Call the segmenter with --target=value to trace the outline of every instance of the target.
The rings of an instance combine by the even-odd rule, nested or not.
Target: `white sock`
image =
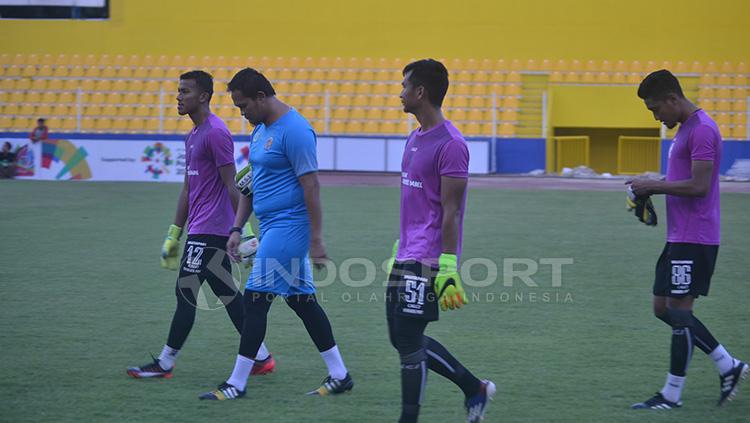
[[[343,379],[347,376],[347,371],[340,353],[338,348],[335,344],[335,346],[328,350],[320,353],[328,369],[330,376],[335,379]]]
[[[162,351],[158,357],[159,361],[159,366],[164,370],[168,370],[173,368],[178,354],[179,350],[171,348],[165,344]]]
[[[713,350],[709,355],[714,362],[718,370],[721,375],[725,374],[734,368],[735,364],[735,360],[728,352],[721,343],[720,345]]]
[[[669,372],[663,389],[660,392],[667,400],[675,403],[679,401],[683,390],[686,378],[685,376],[681,377],[673,375]]]
[[[248,379],[255,361],[241,355],[237,355],[235,366],[231,375],[227,382],[241,391],[245,390]]]
[[[255,361],[261,361],[265,360],[269,357],[270,353],[266,347],[265,343],[263,342],[258,350],[258,351],[255,357]]]

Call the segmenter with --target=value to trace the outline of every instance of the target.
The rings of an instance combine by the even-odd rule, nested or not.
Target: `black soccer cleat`
[[[739,383],[750,375],[750,365],[741,361],[739,361],[733,369],[726,373],[719,376],[720,380],[720,387],[721,391],[720,398],[717,404],[718,406],[722,406],[733,399],[738,392],[739,387]]]
[[[666,400],[661,393],[657,392],[653,397],[643,402],[634,404],[632,405],[632,409],[640,409],[663,410],[668,410],[681,407],[682,403],[681,401],[675,402],[677,403]]]
[[[311,395],[324,396],[341,394],[352,390],[354,385],[353,381],[348,372],[344,379],[333,379],[330,375],[325,378],[319,388],[313,391],[308,392],[306,395]]]
[[[171,378],[174,367],[167,370],[165,370],[159,365],[160,361],[152,355],[153,362],[137,367],[130,367],[126,370],[128,375],[134,378]]]
[[[200,395],[199,398],[201,400],[215,400],[219,401],[239,399],[245,396],[246,390],[241,391],[234,386],[226,382],[222,382],[217,388],[217,389]]]

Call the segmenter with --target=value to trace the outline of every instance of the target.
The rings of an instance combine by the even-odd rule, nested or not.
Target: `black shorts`
[[[694,297],[707,296],[718,253],[719,245],[711,245],[684,243],[673,243],[667,242],[656,266],[655,279],[652,293],[657,296],[682,297],[690,295]]]
[[[197,298],[202,283],[207,280],[217,297],[234,297],[238,293],[237,283],[232,275],[232,268],[230,259],[225,249],[228,238],[224,236],[195,234],[188,236],[184,248],[176,288],[176,294],[186,296],[185,290],[191,291],[186,297]]]
[[[397,315],[421,319],[428,321],[436,321],[439,317],[437,296],[434,289],[434,282],[438,269],[433,267],[427,266],[415,261],[395,262],[389,278],[386,299],[386,312],[387,316]]]

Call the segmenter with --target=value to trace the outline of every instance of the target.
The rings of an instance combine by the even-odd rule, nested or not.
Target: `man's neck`
[[[210,108],[207,106],[201,108],[193,114],[190,114],[190,117],[196,127],[200,126],[209,117],[211,113]]]
[[[700,109],[700,108],[687,99],[684,99],[681,105],[682,113],[680,120],[681,124],[688,120],[693,113]]]
[[[424,109],[416,111],[414,114],[421,127],[421,131],[425,132],[443,123],[445,119],[440,108],[435,108],[427,105]]]
[[[277,121],[287,113],[291,108],[291,107],[284,103],[279,100],[274,96],[268,99],[269,103],[269,113],[267,118],[262,122],[267,126],[271,125]]]

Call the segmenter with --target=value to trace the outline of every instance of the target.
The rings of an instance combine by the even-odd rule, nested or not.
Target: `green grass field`
[[[353,289],[338,281],[319,290],[338,342],[356,385],[352,394],[327,399],[301,395],[319,385],[326,368],[300,322],[283,303],[276,303],[271,313],[266,341],[278,361],[277,373],[251,379],[246,400],[217,403],[199,402],[196,397],[230,375],[239,340],[223,310],[201,311],[171,380],[136,380],[126,377],[125,366],[142,364],[161,351],[175,304],[174,287],[176,273],[159,268],[158,255],[165,230],[172,220],[178,184],[1,181],[0,206],[0,334],[0,421],[206,421],[210,419],[265,422],[395,422],[400,410],[399,359],[387,340],[381,282]],[[479,377],[493,379],[500,389],[486,421],[569,422],[668,422],[747,421],[750,415],[750,392],[743,392],[727,408],[717,409],[718,379],[712,362],[696,348],[690,371],[682,409],[669,412],[630,411],[629,404],[645,399],[661,388],[669,363],[670,330],[650,315],[653,266],[662,248],[665,226],[646,228],[625,212],[622,192],[519,191],[476,189],[470,191],[464,238],[464,259],[479,257],[502,263],[503,258],[573,258],[574,264],[563,267],[562,287],[552,287],[550,266],[541,266],[532,288],[519,281],[504,287],[501,268],[498,283],[470,290],[481,300],[458,312],[446,313],[427,332],[441,341]],[[699,301],[696,313],[735,356],[750,360],[747,263],[749,195],[723,194],[723,242],[710,296]],[[323,188],[326,243],[335,263],[357,256],[383,262],[398,231],[398,192],[396,188]],[[459,422],[464,420],[461,391],[435,374],[430,375],[421,422]],[[655,203],[664,218],[663,200]]]

